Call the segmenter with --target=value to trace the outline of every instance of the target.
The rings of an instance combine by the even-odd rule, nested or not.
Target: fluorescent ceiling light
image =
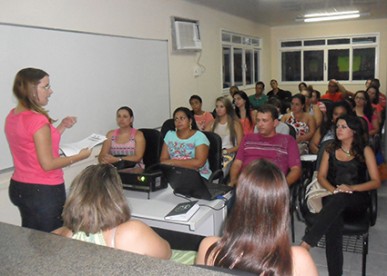
[[[305,22],[314,22],[325,21],[336,20],[349,19],[356,18],[360,17],[360,14],[346,14],[348,15],[343,15],[329,16],[313,17],[309,18],[305,18],[304,21]]]
[[[304,16],[305,18],[316,17],[323,17],[345,15],[359,14],[359,11],[357,10],[353,10],[355,11],[345,11],[339,12],[337,11],[333,12],[329,12],[317,13],[307,14]]]

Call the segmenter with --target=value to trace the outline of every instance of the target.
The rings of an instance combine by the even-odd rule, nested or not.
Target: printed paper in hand
[[[79,153],[82,149],[87,148],[91,149],[92,148],[97,145],[102,143],[103,142],[107,139],[106,136],[98,134],[93,134],[88,137],[80,141],[73,143],[66,144],[62,144],[60,145],[60,149],[65,156],[71,156]]]

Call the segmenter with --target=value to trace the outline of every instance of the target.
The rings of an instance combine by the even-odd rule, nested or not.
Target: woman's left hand
[[[69,116],[65,117],[61,122],[61,125],[65,128],[70,128],[77,122],[77,118],[73,116]]]

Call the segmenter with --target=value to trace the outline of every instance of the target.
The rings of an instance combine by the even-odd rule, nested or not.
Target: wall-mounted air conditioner
[[[174,48],[174,50],[183,51],[200,51],[202,48],[200,33],[199,23],[198,21],[182,19],[174,18],[173,16],[172,21],[172,33]]]

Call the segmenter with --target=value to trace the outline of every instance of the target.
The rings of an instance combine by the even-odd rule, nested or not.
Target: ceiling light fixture
[[[350,11],[344,11],[324,12],[306,14],[305,16],[297,18],[296,21],[309,22],[314,22],[327,21],[336,20],[351,19],[358,18],[361,16],[369,15],[369,13],[361,13],[357,10],[354,10]]]

